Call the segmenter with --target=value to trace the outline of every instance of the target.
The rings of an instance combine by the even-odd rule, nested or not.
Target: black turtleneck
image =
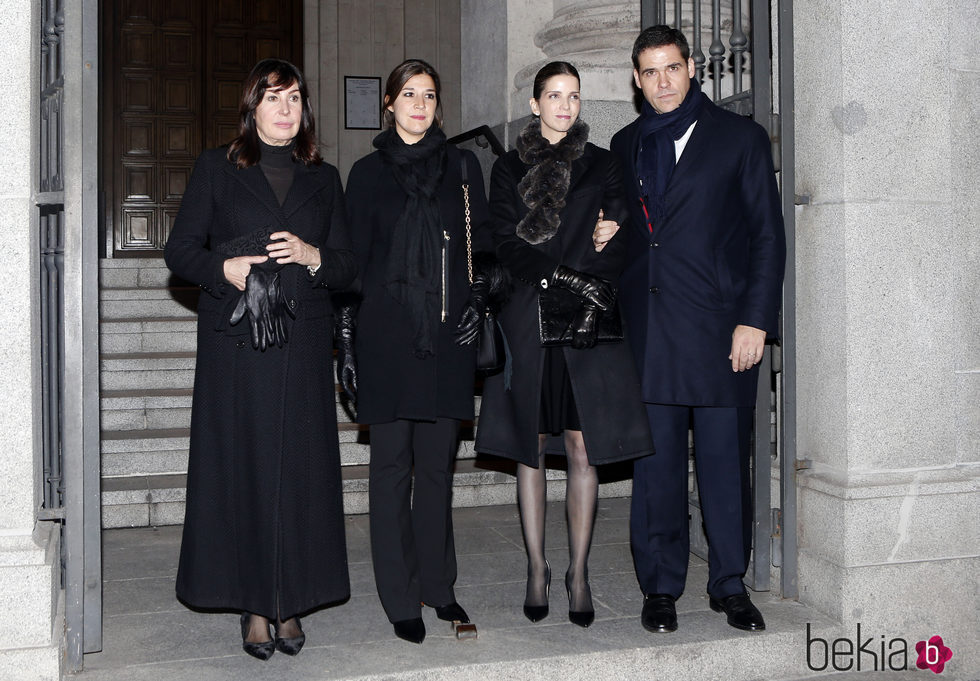
[[[260,151],[260,158],[259,165],[262,170],[274,193],[280,206],[283,204],[293,181],[295,169],[295,164],[292,158],[292,152],[295,145],[295,141],[283,146],[270,146],[259,139]]]

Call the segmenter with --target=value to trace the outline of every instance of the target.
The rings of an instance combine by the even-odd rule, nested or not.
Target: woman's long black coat
[[[200,286],[198,334],[185,523],[177,581],[177,596],[197,607],[235,609],[284,618],[349,596],[332,363],[332,312],[328,289],[347,285],[357,272],[346,226],[342,191],[337,170],[330,165],[296,166],[294,181],[281,208],[260,167],[239,170],[226,160],[224,148],[204,152],[198,159],[165,250],[166,263],[175,274]],[[247,319],[232,327],[227,322],[240,294],[223,276],[224,256],[214,249],[224,242],[264,227],[288,230],[321,250],[322,265],[314,278],[299,264],[287,264],[280,272],[282,287],[294,315],[286,345],[261,352],[251,346]]]
[[[473,346],[457,346],[452,338],[469,293],[461,161],[467,162],[472,228],[473,251],[493,250],[487,222],[488,214],[481,169],[475,155],[449,145],[447,166],[437,194],[444,229],[448,234],[447,321],[438,323],[434,355],[424,359],[415,356],[412,343],[414,327],[406,309],[386,292],[384,284],[393,227],[408,197],[398,185],[391,170],[377,151],[357,161],[350,171],[346,189],[348,217],[359,270],[362,300],[358,313],[355,343],[358,371],[357,417],[360,423],[373,424],[405,419],[433,421],[437,418],[473,419],[475,354]]]
[[[516,187],[529,169],[514,149],[496,161],[491,176],[490,205],[497,256],[514,276],[513,294],[499,316],[513,356],[512,386],[507,390],[502,373],[485,380],[476,447],[478,451],[510,458],[534,467],[538,466],[538,436],[544,354],[538,330],[538,283],[550,277],[558,264],[616,281],[624,264],[623,240],[615,236],[599,254],[595,252],[592,236],[601,207],[606,218],[624,222],[627,213],[618,163],[609,152],[587,143],[582,156],[572,163],[570,184],[556,236],[545,242],[533,246],[516,235],[516,227],[528,210]],[[583,350],[562,347],[572,387],[590,464],[602,464],[651,454],[653,447],[632,358],[625,342],[602,344]]]

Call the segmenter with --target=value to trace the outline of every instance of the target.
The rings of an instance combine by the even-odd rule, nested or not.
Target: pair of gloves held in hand
[[[571,333],[571,346],[576,349],[592,348],[596,343],[596,325],[599,312],[611,309],[615,302],[615,291],[608,281],[564,266],[558,265],[547,284],[567,288],[582,299],[581,306],[572,322]],[[355,324],[356,304],[341,304],[337,316],[337,378],[345,395],[353,404],[356,400],[357,384],[357,372],[353,346]],[[479,335],[481,323],[486,312],[495,284],[488,269],[480,268],[475,272],[469,298],[465,304],[455,334],[455,342],[459,345],[466,345],[475,341]]]
[[[254,348],[261,351],[273,346],[282,347],[288,340],[286,316],[294,318],[295,314],[288,304],[281,286],[279,272],[284,266],[271,259],[252,265],[246,278],[246,285],[229,320],[233,327],[247,317],[250,328],[251,341]],[[277,228],[265,227],[220,244],[217,248],[218,253],[232,257],[248,255],[266,254],[266,245],[272,242],[269,237]]]

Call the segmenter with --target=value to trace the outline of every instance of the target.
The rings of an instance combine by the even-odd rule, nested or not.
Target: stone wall
[[[812,469],[800,476],[800,597],[846,624],[860,623],[885,636],[925,637],[937,634],[977,667],[977,576],[980,572],[980,493],[980,333],[977,216],[980,212],[980,134],[980,61],[974,39],[980,20],[976,2],[956,0],[932,8],[927,18],[910,6],[883,12],[877,3],[818,0],[794,3],[797,193],[811,195],[812,203],[797,210],[796,231],[798,374],[798,456],[812,460]]]
[[[58,606],[58,533],[50,523],[35,523],[38,500],[40,422],[38,366],[39,346],[37,299],[39,272],[34,201],[38,110],[37,90],[39,21],[36,3],[25,0],[0,0],[0,60],[7,64],[17,64],[23,77],[19,86],[12,87],[0,106],[0,155],[6,160],[0,183],[0,287],[4,291],[3,342],[0,348],[0,535],[0,633],[0,677],[6,681],[45,679],[53,681],[59,677],[58,639],[52,628]]]

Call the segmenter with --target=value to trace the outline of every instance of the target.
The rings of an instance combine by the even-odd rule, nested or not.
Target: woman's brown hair
[[[421,59],[408,59],[394,68],[387,78],[382,106],[383,122],[386,129],[394,126],[394,113],[388,109],[409,79],[417,75],[423,74],[431,77],[434,83],[437,104],[433,123],[441,128],[442,122],[441,95],[441,85],[438,73],[431,65]]]
[[[227,158],[239,168],[247,168],[258,163],[261,155],[255,117],[255,111],[268,88],[277,91],[286,89],[295,84],[299,91],[302,103],[302,112],[299,130],[294,140],[295,144],[292,154],[294,159],[307,165],[319,164],[323,162],[316,144],[315,124],[305,79],[297,67],[285,60],[271,58],[260,61],[256,64],[245,81],[239,109],[240,116],[238,136],[229,144]]]

